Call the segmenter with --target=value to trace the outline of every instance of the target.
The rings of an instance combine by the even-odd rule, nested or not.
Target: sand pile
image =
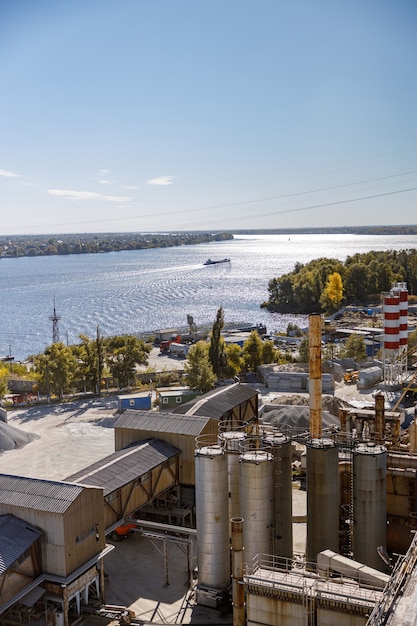
[[[28,433],[20,430],[6,423],[0,421],[0,453],[5,451],[23,447],[32,441],[39,438],[39,436],[32,433]]]

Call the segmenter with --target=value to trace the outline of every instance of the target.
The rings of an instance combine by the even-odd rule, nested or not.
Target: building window
[[[135,401],[134,399],[130,399],[129,401],[129,405],[131,406],[135,406]]]
[[[180,397],[176,397],[176,403],[179,404],[182,402],[182,398]]]
[[[166,397],[162,399],[162,403],[164,404],[168,404],[168,397],[167,399]]]

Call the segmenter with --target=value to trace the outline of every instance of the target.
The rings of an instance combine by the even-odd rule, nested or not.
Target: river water
[[[95,338],[97,325],[104,336],[128,333],[139,333],[174,327],[187,328],[187,314],[192,315],[197,327],[211,325],[220,306],[224,307],[225,323],[265,324],[269,332],[285,330],[289,321],[304,325],[307,317],[272,314],[260,308],[260,304],[268,299],[268,281],[293,269],[296,262],[307,263],[315,258],[325,257],[343,260],[350,255],[371,250],[417,249],[417,236],[315,235],[253,235],[235,235],[234,241],[218,242],[182,247],[96,254],[8,259],[0,258],[0,356],[11,354],[17,360],[23,360],[29,355],[43,351],[52,341],[52,316],[55,302],[61,342],[77,343],[80,333]],[[230,257],[231,263],[208,266],[202,264],[209,258],[218,259]]]

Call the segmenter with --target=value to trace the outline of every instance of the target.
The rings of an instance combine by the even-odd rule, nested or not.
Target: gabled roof
[[[68,508],[76,499],[82,491],[82,487],[62,482],[17,476],[0,474],[0,511],[2,504],[26,508],[30,508],[40,511],[63,514]]]
[[[170,413],[161,413],[153,411],[148,411],[126,410],[117,420],[114,425],[115,429],[120,428],[127,429],[151,431],[157,435],[159,433],[174,433],[183,435],[198,436],[210,421],[210,417],[188,416],[181,416]]]
[[[97,487],[104,489],[104,496],[130,483],[167,460],[174,457],[180,453],[178,449],[158,439],[148,439],[111,454],[81,471],[69,476],[66,481]]]
[[[0,576],[18,559],[22,556],[31,545],[41,536],[42,532],[19,518],[11,514],[0,515]]]
[[[204,416],[216,419],[221,419],[223,415],[251,398],[257,397],[258,393],[256,389],[254,389],[249,386],[238,383],[231,385],[217,388],[201,396],[182,405],[174,410],[174,414],[181,414],[189,416]]]

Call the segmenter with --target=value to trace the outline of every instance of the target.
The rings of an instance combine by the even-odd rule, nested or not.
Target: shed
[[[69,625],[69,607],[72,602],[75,606],[76,613],[80,615],[81,597],[87,598],[91,587],[104,598],[104,576],[99,576],[97,566],[99,562],[104,573],[102,559],[111,548],[105,544],[103,501],[103,489],[47,480],[0,474],[0,515],[11,515],[36,528],[41,531],[38,565],[42,570],[37,578],[42,580],[42,588],[61,606],[64,626]],[[27,623],[24,606],[18,603],[33,590],[28,577],[26,587],[18,592],[5,603],[1,605],[1,611],[13,610],[22,623]]]
[[[191,401],[175,410],[174,413],[190,416],[205,416],[220,421],[227,420],[239,422],[249,422],[258,420],[258,394],[257,390],[247,385],[237,383],[232,385],[217,388]]]
[[[117,451],[73,475],[69,476],[66,480],[73,483],[97,487],[103,490],[104,498],[104,514],[106,531],[141,507],[150,502],[173,486],[177,485],[179,481],[178,473],[180,450],[159,439],[152,438],[132,445],[127,448]]]
[[[103,490],[61,482],[1,474],[0,479],[0,514],[11,514],[45,531],[42,543],[42,560],[45,572],[60,576],[67,576],[97,554],[105,547],[104,521],[103,508]]]
[[[178,335],[179,333],[178,329],[176,328],[165,328],[167,329],[162,329],[155,331],[155,341],[158,342],[164,341],[169,339],[173,335]]]
[[[145,392],[137,393],[133,394],[121,395],[118,396],[118,412],[126,409],[147,410],[151,409],[152,405],[152,393],[147,391]]]
[[[0,612],[3,605],[21,591],[27,588],[28,581],[34,581],[41,574],[41,553],[40,538],[43,532],[12,514],[0,515],[0,587],[1,591]]]
[[[188,416],[183,416],[170,413],[159,413],[152,411],[137,411],[127,410],[120,415],[114,425],[115,439],[115,450],[121,450],[134,443],[156,437],[181,451],[179,467],[179,478],[180,484],[195,485],[195,462],[194,457],[196,437],[207,434],[218,436],[218,422],[208,417]]]

